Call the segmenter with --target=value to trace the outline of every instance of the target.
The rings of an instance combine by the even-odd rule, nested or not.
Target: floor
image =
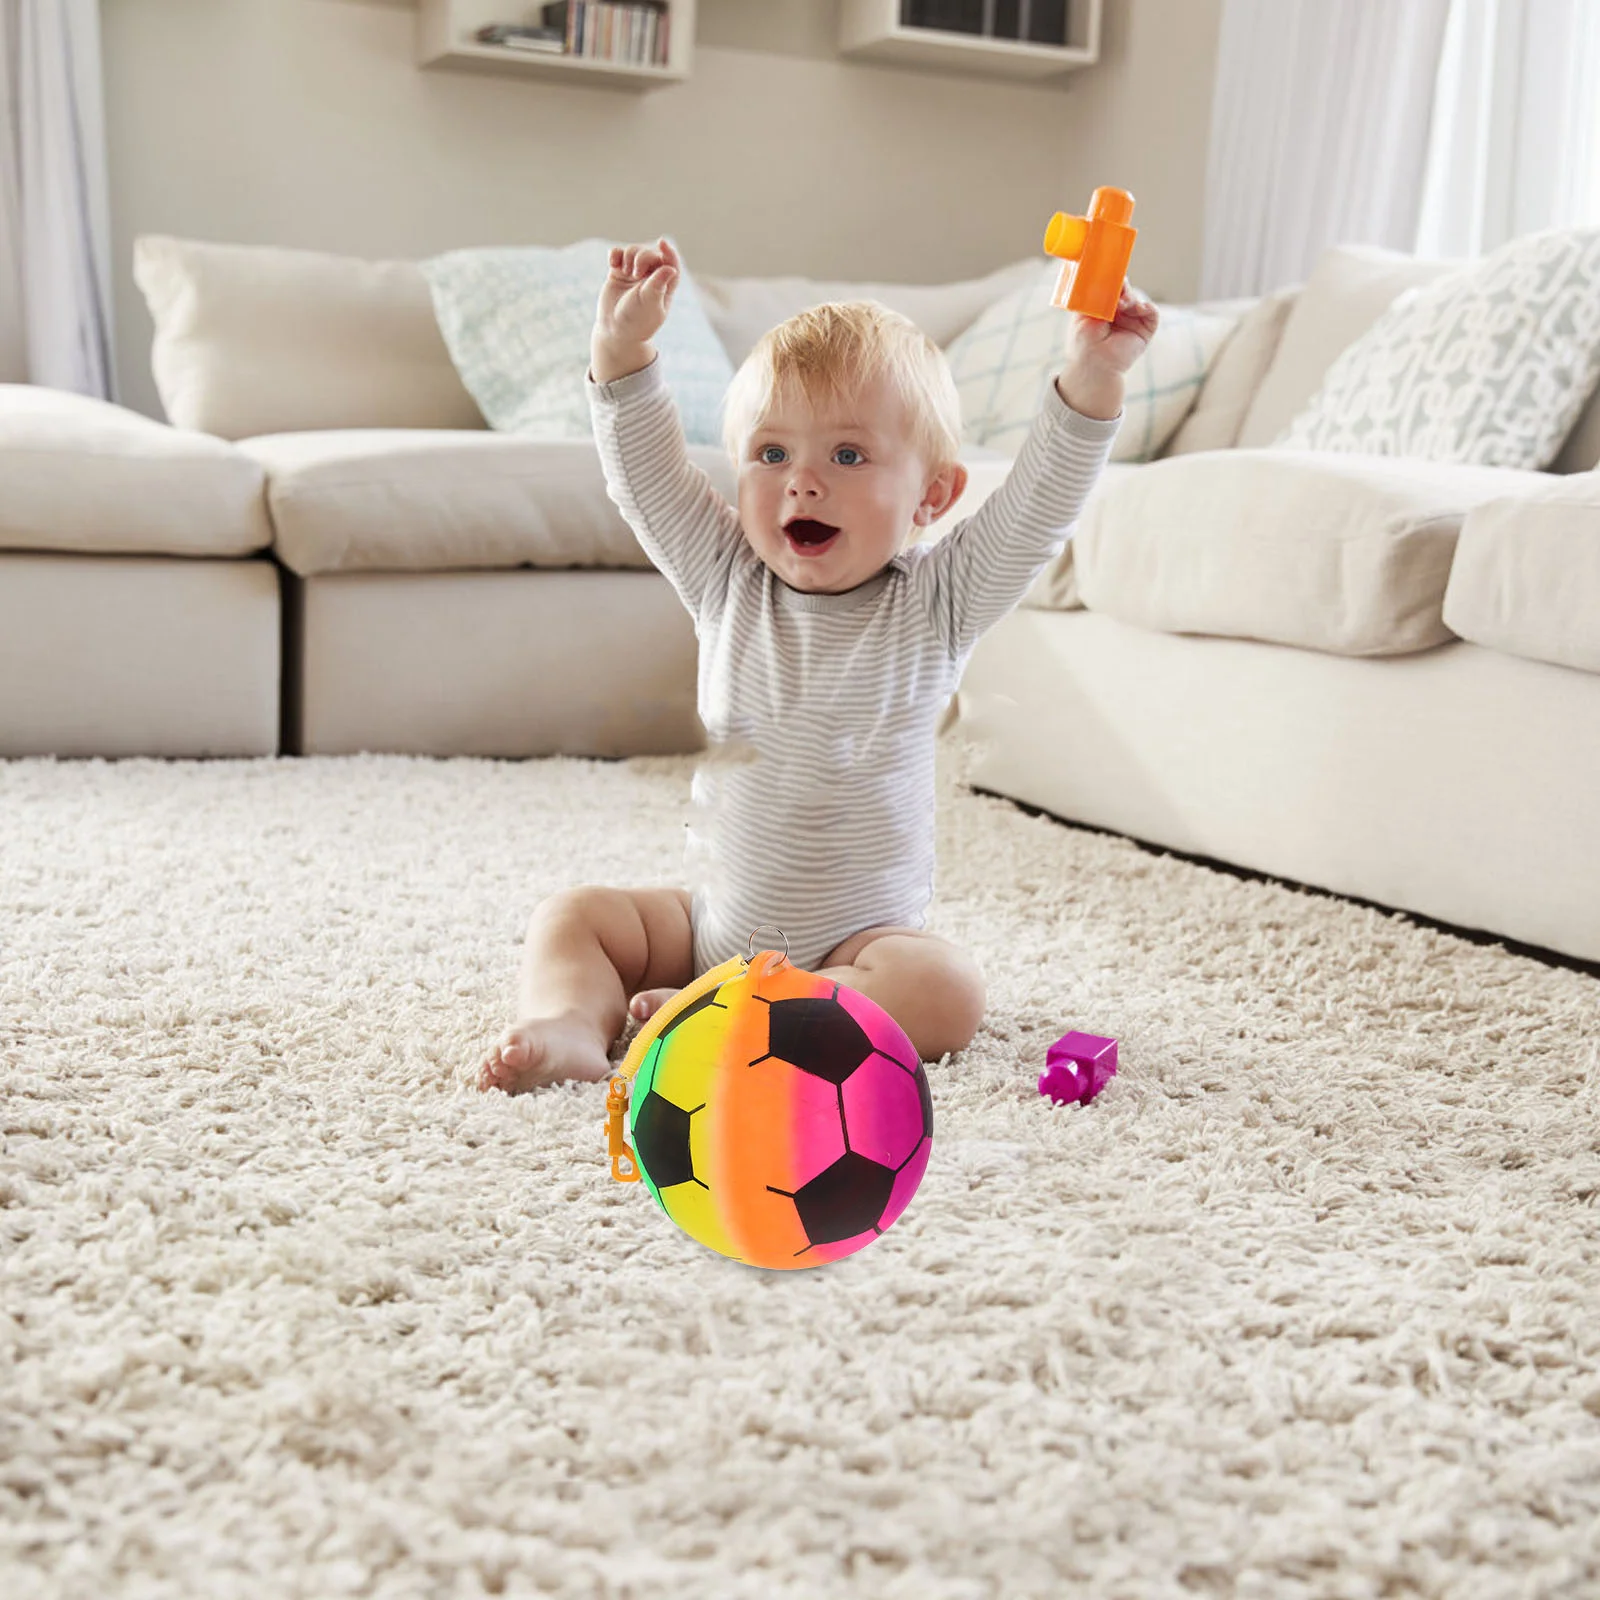
[[[478,1051],[505,1020],[522,926],[538,897],[570,882],[675,882],[691,760],[513,762],[353,760],[0,764],[0,1589],[9,1599],[189,1595],[900,1597],[1586,1595],[1600,1591],[1600,982],[1350,902],[1238,877],[1045,819],[942,778],[937,928],[978,952],[989,978],[989,1017],[970,1050],[927,1067],[936,1117],[932,1163],[902,1220],[861,1253],[815,1271],[755,1272],[705,1250],[606,1170],[601,1084],[508,1099],[470,1087]],[[1047,1045],[1070,1028],[1118,1037],[1122,1069],[1092,1106],[1055,1108],[1035,1090]]]

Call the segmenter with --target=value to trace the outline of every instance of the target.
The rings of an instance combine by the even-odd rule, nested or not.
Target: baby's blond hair
[[[765,333],[734,375],[724,403],[723,443],[737,463],[747,442],[778,395],[797,393],[813,405],[848,400],[875,377],[885,376],[906,405],[914,444],[931,470],[955,463],[961,447],[960,402],[952,375],[940,348],[908,318],[874,301],[828,302],[803,311]]]

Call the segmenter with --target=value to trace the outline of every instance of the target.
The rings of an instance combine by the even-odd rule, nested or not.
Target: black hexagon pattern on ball
[[[872,1042],[857,1020],[833,996],[781,999],[770,1004],[769,1055],[757,1061],[777,1057],[838,1087],[875,1051]]]
[[[641,1102],[635,1115],[633,1131],[638,1159],[658,1190],[695,1179],[690,1149],[690,1125],[692,1112],[678,1107],[652,1090]]]
[[[792,1197],[810,1245],[840,1242],[875,1230],[891,1196],[896,1175],[891,1170],[850,1151],[801,1188]]]

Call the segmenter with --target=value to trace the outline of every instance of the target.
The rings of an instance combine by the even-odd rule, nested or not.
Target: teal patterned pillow
[[[492,428],[540,439],[582,439],[592,435],[584,384],[596,304],[608,267],[610,241],[587,239],[563,248],[519,247],[456,250],[422,262],[441,332],[459,376]],[[656,343],[667,384],[677,403],[688,443],[720,443],[720,408],[732,374],[731,361],[707,318],[686,268]]]

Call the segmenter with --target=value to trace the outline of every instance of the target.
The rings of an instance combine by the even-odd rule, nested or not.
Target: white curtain
[[[10,0],[0,0],[0,382],[26,381],[28,369],[25,326],[22,309],[20,168],[17,146],[17,122],[14,89],[19,13]]]
[[[98,0],[0,0],[0,376],[110,399],[116,394],[111,332],[110,241]]]
[[[1544,228],[1600,224],[1600,0],[1455,0],[1445,41],[1434,113],[1429,162],[1416,243],[1417,253],[1434,257],[1476,256],[1518,236]]]
[[[1412,250],[1424,181],[1434,90],[1451,0],[1224,0],[1206,176],[1205,225],[1200,293],[1204,299],[1257,294],[1304,279],[1325,247],[1333,242],[1359,242]]]

